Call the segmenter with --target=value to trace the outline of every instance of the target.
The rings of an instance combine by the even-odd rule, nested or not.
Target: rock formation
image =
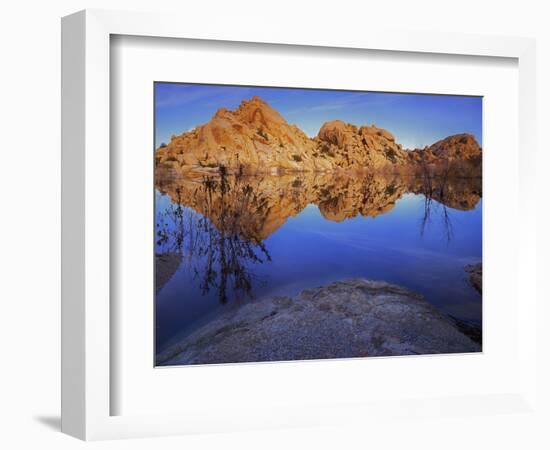
[[[352,279],[304,291],[294,298],[284,297],[273,297],[242,305],[225,313],[201,327],[157,356],[157,365],[173,365],[340,358],[468,352],[481,352],[481,346],[462,333],[451,319],[444,315],[424,300],[422,296],[398,286],[379,281]]]
[[[156,149],[156,166],[192,176],[197,174],[226,172],[251,174],[260,173],[276,174],[296,171],[317,172],[341,170],[359,170],[397,172],[418,172],[426,169],[435,170],[452,168],[453,173],[463,176],[481,176],[481,150],[474,137],[466,133],[448,137],[422,150],[406,151],[389,131],[373,126],[357,126],[336,120],[325,123],[316,137],[310,138],[295,125],[288,124],[284,118],[257,95],[248,101],[243,101],[236,110],[219,109],[209,122],[179,136],[173,136],[171,142]]]
[[[182,261],[182,254],[178,252],[171,252],[169,253],[155,254],[155,291],[159,292],[162,287],[171,279]]]
[[[376,171],[404,166],[409,161],[406,151],[402,149],[401,145],[396,143],[393,135],[386,130],[371,126],[364,126],[358,127],[354,125],[345,123],[339,120],[334,120],[323,125],[314,141],[317,149],[316,157],[324,158],[330,161],[331,169],[338,168],[342,169],[359,168],[368,168]]]
[[[282,116],[258,97],[254,97],[250,100],[242,102],[236,110],[219,109],[209,122],[179,136],[175,136],[167,146],[157,150],[156,159],[158,163],[171,165],[184,171],[223,167],[234,170],[241,170],[247,173],[264,172],[271,172],[283,169],[299,171],[322,169],[312,157],[316,145],[298,127],[288,124]]]
[[[431,145],[426,151],[426,158],[430,160],[443,159],[451,160],[456,159],[474,159],[481,156],[481,149],[473,136],[469,134],[457,134],[459,135],[450,136]]]
[[[467,265],[464,270],[469,274],[469,278],[471,283],[476,290],[482,295],[482,263],[477,263],[479,264]]]

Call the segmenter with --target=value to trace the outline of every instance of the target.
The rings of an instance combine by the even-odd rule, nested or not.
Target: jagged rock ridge
[[[156,164],[183,173],[215,173],[221,170],[237,173],[278,173],[290,171],[308,171],[317,172],[354,169],[362,170],[410,172],[424,170],[428,167],[432,170],[453,168],[462,175],[481,175],[481,149],[473,136],[468,134],[450,136],[424,149],[409,151],[396,142],[395,137],[388,131],[374,126],[358,126],[336,120],[325,123],[316,137],[310,138],[295,125],[288,124],[282,116],[259,97],[255,96],[232,111],[223,108],[218,110],[209,122],[179,136],[173,136],[171,142],[156,150]]]

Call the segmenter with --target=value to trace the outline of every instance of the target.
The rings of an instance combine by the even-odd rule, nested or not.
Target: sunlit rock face
[[[170,142],[156,150],[156,165],[188,174],[218,173],[223,170],[229,173],[250,174],[264,173],[277,174],[288,172],[315,172],[365,170],[392,173],[416,173],[427,170],[433,171],[452,170],[455,175],[459,173],[464,176],[481,176],[481,149],[473,136],[466,134],[450,136],[422,150],[405,151],[390,132],[374,125],[357,126],[337,120],[324,123],[316,137],[310,138],[295,125],[288,124],[284,118],[258,96],[243,102],[233,112],[223,108],[218,110],[209,122],[179,136],[173,136]]]
[[[480,157],[481,152],[481,148],[473,136],[469,134],[460,134],[458,135],[450,136],[431,145],[426,151],[434,158],[457,159],[467,159]]]
[[[295,126],[288,124],[282,116],[257,96],[248,101],[243,101],[235,111],[219,109],[208,124],[202,125],[191,131],[174,137],[166,147],[158,149],[156,153],[157,162],[169,165],[184,171],[208,169],[222,166],[235,171],[240,170],[246,173],[271,172],[281,169],[292,170],[315,170],[317,167],[312,157],[315,145],[304,132]]]
[[[433,200],[445,206],[462,210],[469,210],[475,207],[481,197],[481,178],[431,178],[377,174],[317,173],[313,172],[275,176],[266,175],[248,176],[237,176],[233,175],[192,177],[181,176],[175,171],[157,168],[157,189],[170,197],[174,204],[186,206],[206,217],[220,230],[254,242],[261,242],[276,231],[290,218],[298,214],[309,204],[316,205],[325,219],[338,222],[358,216],[376,217],[393,209],[397,201],[407,193],[422,194],[429,203]]]
[[[424,300],[422,296],[404,288],[384,282],[362,279],[350,279],[303,291],[296,297],[272,297],[245,304],[222,315],[204,325],[157,356],[157,365],[200,364],[257,361],[281,361],[286,360],[340,358],[465,352],[480,352],[482,347],[460,331],[455,323]]]
[[[314,141],[317,148],[317,157],[328,158],[333,168],[347,169],[354,168],[367,168],[378,170],[401,168],[408,163],[407,152],[402,149],[401,145],[396,143],[394,136],[388,131],[374,126],[364,126],[358,127],[354,125],[345,123],[339,120],[324,123]]]

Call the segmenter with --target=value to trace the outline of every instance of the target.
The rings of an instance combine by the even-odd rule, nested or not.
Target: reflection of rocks
[[[469,278],[471,283],[480,294],[482,293],[482,263],[477,263],[479,264],[467,265],[464,270],[469,274]]]
[[[450,136],[424,149],[409,151],[403,149],[390,132],[372,125],[357,126],[336,120],[325,123],[315,138],[310,138],[295,125],[288,124],[282,116],[258,96],[243,102],[233,112],[221,107],[209,122],[181,135],[172,137],[171,141],[157,149],[155,155],[156,165],[183,174],[205,174],[225,170],[232,173],[254,174],[258,173],[315,172],[350,170],[364,170],[407,173],[416,173],[427,168],[438,171],[451,169],[455,175],[466,176],[481,175],[481,149],[473,136],[466,134]]]
[[[324,287],[305,290],[295,298],[274,297],[243,305],[220,316],[197,330],[158,356],[157,365],[195,364],[312,359],[467,352],[481,352],[480,346],[458,330],[453,321],[440,313],[419,295],[397,286],[383,282],[360,279],[355,279],[333,283]]]
[[[155,289],[157,293],[162,288],[170,279],[176,271],[182,260],[182,255],[178,252],[167,253],[155,254]]]
[[[407,193],[423,194],[445,205],[462,210],[473,209],[481,197],[481,178],[430,179],[429,191],[424,178],[373,174],[315,173],[290,174],[278,176],[243,176],[181,177],[157,167],[157,188],[170,196],[173,202],[187,206],[207,217],[220,229],[237,230],[242,237],[256,241],[263,241],[286,222],[288,218],[297,215],[309,204],[315,204],[326,219],[336,222],[358,216],[375,217],[391,210],[402,196]]]
[[[475,207],[482,196],[482,185],[480,177],[466,178],[454,178],[444,179],[436,177],[432,181],[429,189],[425,184],[416,183],[413,192],[418,194],[422,194],[448,207],[463,211],[471,210]]]

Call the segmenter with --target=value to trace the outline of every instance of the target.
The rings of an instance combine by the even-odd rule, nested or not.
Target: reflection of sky
[[[482,97],[404,94],[323,90],[201,85],[168,83],[155,83],[156,143],[157,148],[162,142],[168,143],[171,136],[180,134],[209,121],[218,108],[224,107],[230,109],[236,108],[242,100],[258,95],[282,114],[289,123],[295,124],[310,136],[315,136],[324,122],[338,119],[358,125],[371,124],[388,129],[405,148],[421,148],[447,136],[465,132],[473,134],[482,146]]]

